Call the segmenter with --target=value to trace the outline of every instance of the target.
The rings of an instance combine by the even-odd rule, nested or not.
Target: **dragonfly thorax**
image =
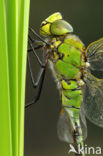
[[[85,61],[85,57],[84,52],[85,50],[84,45],[81,41],[77,36],[70,34],[68,34],[63,36],[53,38],[49,38],[48,41],[49,42],[51,46],[47,51],[49,56],[49,60],[54,64],[56,72],[59,73],[66,79],[76,79],[76,80],[80,79],[84,68],[86,64]],[[62,71],[61,71],[63,67],[65,69]],[[66,69],[66,71],[64,70]]]
[[[82,102],[82,90],[84,83],[82,79],[83,75],[83,70],[85,66],[84,50],[85,51],[84,45],[78,37],[74,35],[70,34],[68,36],[68,34],[64,36],[61,36],[59,39],[58,37],[52,38],[49,40],[50,45],[51,43],[51,48],[48,48],[49,61],[52,72],[57,83],[58,89],[59,89],[61,94],[62,94],[62,105],[68,105],[66,106],[72,105],[79,108]]]

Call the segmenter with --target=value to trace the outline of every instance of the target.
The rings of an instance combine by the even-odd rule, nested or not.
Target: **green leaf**
[[[0,89],[1,93],[0,98],[0,119],[1,123],[0,132],[0,155],[3,156],[23,156],[24,154],[24,114],[25,106],[24,108],[25,102],[25,88],[26,72],[26,68],[27,46],[28,33],[29,11],[29,6],[30,0],[1,0],[0,7],[0,21],[1,19],[0,26],[0,50],[1,54],[0,59]]]
[[[1,0],[0,3],[0,155],[3,156],[12,156],[12,152],[11,131],[11,123],[10,106],[10,100],[9,83],[9,77],[8,60],[8,56],[7,39],[6,26],[5,7],[4,0]]]

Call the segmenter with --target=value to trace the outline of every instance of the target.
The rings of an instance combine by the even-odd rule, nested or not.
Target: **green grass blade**
[[[12,156],[12,151],[11,134],[11,127],[10,110],[10,102],[9,93],[10,95],[9,88],[9,83],[8,66],[8,57],[7,42],[6,29],[5,12],[5,7],[4,0],[1,0],[0,3],[0,55],[1,53],[0,58],[0,156]]]
[[[18,121],[19,131],[19,136],[18,140],[19,146],[19,156],[23,156],[24,142],[24,117],[25,105],[24,107],[25,103],[25,87],[26,71],[26,66],[27,50],[27,46],[28,34],[28,30],[29,14],[29,9],[30,1],[28,0],[20,0],[18,1],[19,5],[18,11],[19,9],[18,15],[19,17],[20,17],[18,23],[19,21],[19,26],[18,28],[19,32],[18,36],[19,40],[18,45],[18,68],[19,72],[18,79],[18,93],[19,103],[18,107],[19,111],[18,117],[19,117]],[[22,13],[22,16],[20,16],[19,15],[21,15]]]
[[[16,0],[6,0],[6,10],[7,28],[7,35],[8,53],[9,71],[9,75],[10,93],[10,97],[11,115],[11,120],[12,142],[12,148],[13,156],[18,156],[18,56],[17,45],[18,41],[17,32],[17,22],[16,5]]]
[[[1,124],[0,131],[0,155],[3,156],[23,156],[24,154],[24,114],[25,106],[24,108],[25,102],[25,89],[26,71],[26,67],[27,47],[28,33],[29,11],[29,6],[30,0],[1,0],[0,7],[0,21],[1,19],[0,26],[0,50],[1,54],[0,59],[0,88],[1,92],[0,101],[1,106],[0,109],[0,120]]]

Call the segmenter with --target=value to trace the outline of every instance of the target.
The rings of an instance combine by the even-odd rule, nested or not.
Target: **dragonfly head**
[[[73,28],[72,27],[69,23],[64,20],[62,20],[62,15],[58,12],[56,13],[55,13],[50,16],[41,23],[40,30],[40,34],[44,36],[58,36],[73,32]]]

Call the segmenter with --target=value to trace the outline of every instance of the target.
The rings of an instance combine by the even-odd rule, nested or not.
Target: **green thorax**
[[[67,35],[56,38],[52,38],[50,42],[51,42],[51,49],[49,50],[50,54],[50,60],[54,63],[54,67],[56,72],[59,77],[65,77],[63,78],[70,80],[68,79],[72,79],[79,80],[81,77],[81,72],[85,64],[84,57],[84,46],[82,42],[81,42],[79,38],[74,35],[68,35],[67,33]]]
[[[79,108],[81,103],[82,103],[82,91],[81,86],[79,83],[81,79],[84,66],[85,66],[84,55],[84,45],[77,36],[69,34],[66,34],[68,35],[57,37],[59,38],[52,38],[50,41],[51,45],[51,49],[48,50],[49,58],[50,61],[52,65],[52,70],[54,74],[54,75],[58,81],[61,89],[62,99],[62,105],[71,107],[74,106],[78,108]]]

